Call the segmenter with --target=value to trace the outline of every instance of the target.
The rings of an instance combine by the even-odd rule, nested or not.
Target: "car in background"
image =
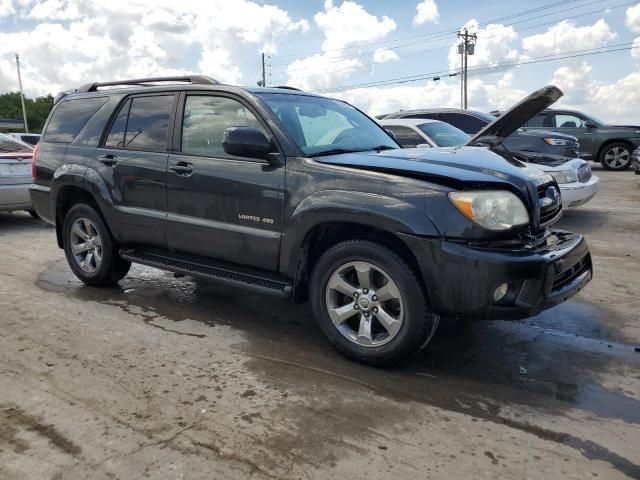
[[[29,188],[32,182],[32,167],[33,147],[10,136],[5,134],[0,134],[0,212],[6,212],[24,210],[28,211],[34,218],[39,218],[32,208],[29,191]]]
[[[586,159],[600,162],[605,169],[612,170],[625,170],[631,166],[633,151],[640,146],[640,126],[626,126],[609,125],[590,115],[575,110],[565,110],[547,109],[534,116],[523,125],[527,131],[533,132],[541,130],[562,133],[577,137],[580,144],[580,157]]]
[[[41,135],[34,133],[9,133],[9,135],[23,142],[35,147],[40,140]]]
[[[529,151],[568,157],[577,158],[580,147],[578,140],[572,136],[549,131],[526,131],[522,129],[516,129],[512,134],[502,140],[507,150]],[[445,108],[443,109],[426,109],[401,111],[377,117],[379,119],[430,119],[443,121],[457,128],[470,135],[474,135],[496,120],[495,116],[480,111]],[[523,118],[522,123],[526,122],[530,118]],[[521,120],[515,118],[516,122]]]
[[[635,150],[634,151],[632,155],[632,161],[634,169],[634,171],[636,175],[640,175],[640,148],[639,148]]]
[[[554,177],[560,188],[564,208],[576,207],[585,204],[595,196],[598,190],[599,178],[592,175],[589,163],[582,159],[532,152],[509,150],[509,154],[519,160],[529,163]],[[383,119],[378,122],[388,131],[392,133],[397,142],[404,148],[458,147],[470,144],[471,137],[466,133],[447,123],[435,120],[413,119]],[[505,149],[501,145],[493,149],[497,154],[505,154]]]

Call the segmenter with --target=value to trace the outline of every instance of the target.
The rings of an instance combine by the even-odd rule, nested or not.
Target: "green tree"
[[[25,106],[27,114],[28,125],[30,132],[40,133],[49,114],[53,106],[53,98],[50,94],[46,96],[33,99],[25,98]],[[0,95],[0,118],[7,119],[23,119],[20,97],[19,92],[12,92]]]

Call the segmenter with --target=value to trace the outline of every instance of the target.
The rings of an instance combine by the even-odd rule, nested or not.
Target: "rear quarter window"
[[[68,143],[74,140],[74,139],[90,119],[107,101],[109,97],[95,97],[63,101],[54,111],[44,134],[44,140],[48,142],[59,143]]]

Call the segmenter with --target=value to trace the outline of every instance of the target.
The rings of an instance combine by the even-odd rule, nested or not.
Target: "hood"
[[[563,96],[563,92],[552,84],[532,93],[504,113],[494,121],[483,128],[473,137],[469,141],[467,145],[479,143],[486,143],[493,146],[499,145],[505,137],[509,136],[537,114],[550,106]]]
[[[530,195],[529,185],[539,185],[553,181],[552,177],[538,169],[508,156],[503,157],[485,148],[473,147],[454,147],[452,148],[428,148],[397,149],[378,152],[373,151],[352,153],[315,158],[314,160],[321,163],[378,171],[416,178],[424,178],[457,188],[487,188],[487,184],[495,183],[508,184],[523,194],[527,199]]]
[[[629,137],[634,136],[640,136],[640,126],[620,125],[605,125],[598,128],[598,133],[611,134],[615,134],[624,135]],[[632,135],[634,133],[637,135]]]

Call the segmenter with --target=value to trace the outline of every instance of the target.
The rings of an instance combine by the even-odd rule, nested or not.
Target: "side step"
[[[252,289],[265,293],[282,297],[287,297],[291,296],[293,289],[292,285],[274,276],[253,270],[242,270],[238,267],[219,263],[203,258],[179,255],[169,252],[150,250],[121,249],[119,253],[124,260],[178,273]]]

